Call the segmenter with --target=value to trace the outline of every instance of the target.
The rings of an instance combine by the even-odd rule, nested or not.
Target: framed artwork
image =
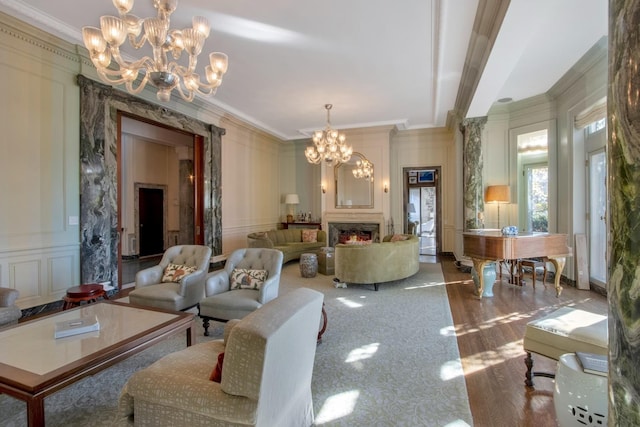
[[[415,171],[409,171],[408,174],[409,177],[417,177],[417,171],[413,170]]]
[[[420,183],[430,183],[434,182],[434,170],[421,170],[423,171],[418,171],[417,178],[417,182]]]
[[[409,184],[416,184],[417,182],[417,176],[409,176]]]

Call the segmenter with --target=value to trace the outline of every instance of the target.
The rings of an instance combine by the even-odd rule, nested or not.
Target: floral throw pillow
[[[391,237],[390,241],[392,242],[403,241],[408,239],[408,237],[404,235],[399,234],[395,234]]]
[[[303,229],[302,232],[302,242],[310,243],[314,243],[317,242],[317,234],[318,230],[316,229]]]
[[[162,278],[162,282],[174,282],[178,283],[186,276],[196,271],[198,269],[194,266],[189,266],[169,263],[165,270]]]
[[[230,279],[231,290],[238,289],[247,289],[260,290],[267,278],[268,274],[267,270],[238,269],[233,269]]]

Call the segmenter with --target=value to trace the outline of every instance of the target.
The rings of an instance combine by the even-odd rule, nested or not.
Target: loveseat
[[[314,231],[317,232],[315,241],[307,242],[303,241],[303,229],[284,229],[280,230],[272,230],[265,232],[259,232],[248,234],[248,246],[256,249],[256,247],[277,249],[283,252],[283,264],[295,259],[299,259],[302,254],[306,252],[314,252],[327,245],[327,236],[325,231],[319,230],[314,230],[307,233],[312,235]]]
[[[169,354],[148,367],[133,374],[125,385],[120,395],[119,408],[120,421],[142,426],[231,426],[300,427],[312,425],[314,418],[311,385],[323,299],[322,293],[306,288],[298,288],[275,299],[240,320],[232,320],[225,325],[224,339],[200,343],[180,351]]]
[[[336,278],[342,283],[367,284],[373,284],[376,291],[379,289],[377,284],[401,279],[411,276],[418,272],[419,266],[419,239],[416,235],[403,234],[385,236],[382,243],[358,244],[337,244],[335,248],[335,270]]]

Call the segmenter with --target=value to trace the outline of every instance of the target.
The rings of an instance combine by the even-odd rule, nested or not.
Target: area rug
[[[408,279],[382,284],[377,292],[367,285],[350,285],[346,288],[334,288],[333,276],[318,275],[313,278],[301,278],[298,263],[290,262],[283,267],[280,292],[285,293],[299,287],[306,287],[320,291],[325,295],[325,307],[328,317],[328,327],[317,349],[312,388],[317,426],[472,426],[472,419],[442,272],[439,264],[420,264],[420,272]],[[184,348],[184,336],[180,335],[158,344],[108,369],[45,398],[46,426],[115,426],[119,392],[129,376],[166,354]],[[0,395],[0,426],[26,426],[26,404],[5,395]],[[223,324],[212,322],[211,337],[204,337],[201,322],[197,322],[197,343],[221,337]]]

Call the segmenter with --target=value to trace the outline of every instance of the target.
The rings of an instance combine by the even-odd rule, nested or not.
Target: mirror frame
[[[354,166],[357,160],[369,160],[361,153],[357,152],[353,152],[350,160],[345,163],[337,163],[334,167],[335,198],[335,209],[374,209],[374,188],[373,181],[369,181],[369,196],[370,204],[364,204],[344,205],[339,203],[339,175],[341,167]],[[349,176],[355,180],[359,179],[352,176],[351,170],[349,170]],[[375,175],[375,165],[371,164],[374,171],[374,177]]]

